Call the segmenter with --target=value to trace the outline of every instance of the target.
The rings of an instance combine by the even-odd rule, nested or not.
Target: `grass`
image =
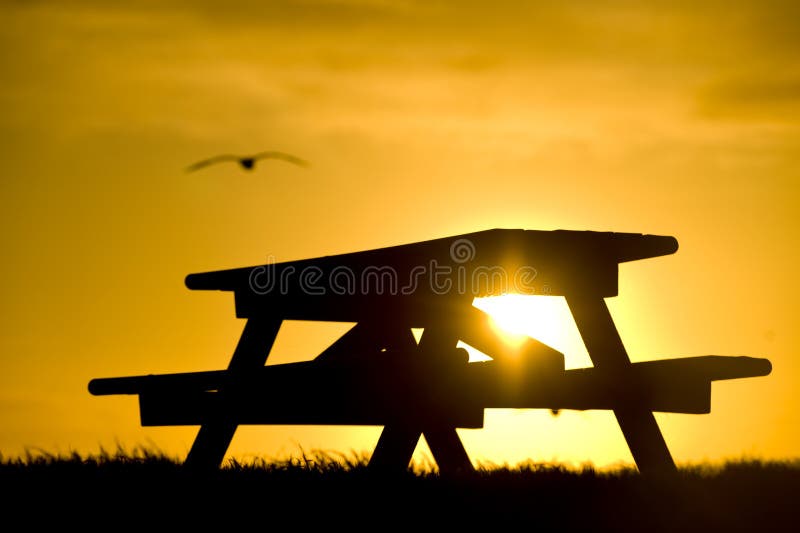
[[[221,470],[203,473],[188,471],[174,458],[139,447],[87,456],[32,453],[20,458],[0,458],[0,488],[5,518],[15,514],[35,520],[57,519],[62,526],[72,522],[85,526],[104,516],[110,529],[139,525],[253,525],[290,524],[291,529],[335,525],[356,529],[395,529],[408,526],[447,529],[458,526],[517,527],[546,531],[566,530],[611,531],[729,531],[783,529],[800,521],[800,460],[777,462],[747,460],[682,467],[675,479],[647,479],[628,468],[602,473],[588,467],[575,469],[555,464],[524,463],[513,467],[485,467],[467,475],[443,476],[422,467],[397,475],[380,475],[367,469],[367,454],[304,453],[302,457],[282,460],[228,461]]]

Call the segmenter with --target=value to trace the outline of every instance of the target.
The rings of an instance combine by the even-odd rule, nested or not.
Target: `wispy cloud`
[[[721,80],[707,86],[698,94],[698,109],[702,115],[712,118],[746,120],[800,125],[800,69],[795,73],[770,72],[741,77]]]

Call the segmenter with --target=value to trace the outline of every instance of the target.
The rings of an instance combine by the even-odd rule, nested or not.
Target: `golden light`
[[[557,417],[546,410],[486,409],[484,430],[459,430],[459,434],[476,460],[501,456],[511,463],[535,457],[541,460],[552,460],[556,462],[567,462],[589,457],[596,466],[603,467],[630,460],[624,439],[618,429],[612,413],[600,411],[561,411]],[[566,369],[590,367],[592,364],[565,299],[557,296],[532,296],[509,294],[500,296],[476,298],[473,305],[489,314],[498,335],[511,344],[521,344],[526,335],[541,341],[564,354]],[[490,359],[486,355],[467,345],[460,344],[470,352],[470,362]],[[588,436],[592,439],[592,447],[588,450],[585,443]]]
[[[568,307],[563,297],[547,296],[531,296],[512,294],[498,296],[476,298],[473,305],[491,315],[493,326],[501,337],[512,346],[521,344],[528,335],[564,353],[567,368],[590,366],[589,358]],[[470,351],[470,361],[486,359],[481,353],[464,346]]]

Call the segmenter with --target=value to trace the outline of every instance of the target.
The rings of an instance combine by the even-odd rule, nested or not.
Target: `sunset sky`
[[[182,280],[189,273],[362,250],[494,228],[563,229],[653,233],[676,236],[681,246],[676,255],[625,264],[620,268],[620,295],[607,300],[632,360],[714,354],[768,357],[774,365],[771,376],[715,384],[710,415],[656,415],[677,463],[741,457],[787,458],[800,451],[800,283],[800,3],[787,0],[689,2],[581,1],[566,2],[337,0],[211,2],[1,1],[0,64],[1,255],[0,268],[0,454],[10,457],[28,450],[96,452],[101,447],[152,445],[176,455],[188,451],[195,428],[140,428],[136,397],[92,397],[85,387],[93,377],[224,369],[243,327],[228,293],[189,292]],[[610,412],[487,411],[484,430],[459,430],[473,461],[514,462],[526,459],[608,465],[632,460]],[[239,457],[288,454],[303,449],[369,450],[378,439],[380,428],[241,427],[229,451]],[[591,365],[562,299],[532,297],[527,304],[532,317],[544,310],[562,319],[528,331],[566,353],[568,368]],[[289,323],[280,331],[272,363],[311,358],[350,325]],[[220,153],[248,153],[279,149],[310,161],[308,169],[273,160],[261,162],[252,174],[229,164],[185,174],[187,164]]]

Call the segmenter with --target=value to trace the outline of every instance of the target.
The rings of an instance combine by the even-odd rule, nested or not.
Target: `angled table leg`
[[[426,441],[441,472],[446,474],[473,471],[473,466],[454,426],[442,425],[424,427],[423,431]],[[450,329],[447,324],[437,324],[425,329],[419,343],[418,349],[421,357],[442,358],[454,356],[459,335]],[[441,379],[447,379],[446,375]]]
[[[446,474],[473,470],[473,466],[465,449],[454,427],[445,425],[429,426],[421,418],[418,426],[404,427],[397,425],[389,425],[385,426],[369,464],[371,468],[387,471],[402,471],[408,467],[419,439],[423,434],[441,472]],[[446,328],[427,327],[415,351],[415,357],[441,357],[454,349],[458,339],[448,334]]]
[[[254,317],[248,319],[241,337],[229,364],[228,371],[234,373],[244,373],[250,370],[264,365],[276,337],[282,321],[273,317]],[[206,469],[217,468],[221,463],[237,428],[237,424],[223,418],[209,421],[202,425],[194,442],[185,462],[187,466],[200,469]],[[224,395],[224,390],[218,390],[217,395]]]
[[[467,452],[456,431],[456,427],[438,427],[434,428],[425,429],[423,433],[435,460],[438,465],[441,472],[447,474],[461,472],[472,472],[474,469]]]
[[[406,427],[400,424],[388,424],[383,429],[377,444],[373,452],[368,465],[370,469],[383,472],[401,472],[407,469],[422,432],[419,428]],[[383,333],[388,343],[392,344],[401,350],[408,350],[408,356],[416,356],[417,345],[409,328],[401,328],[401,331],[387,332]]]
[[[369,462],[369,468],[383,472],[401,472],[407,469],[421,435],[421,430],[391,424],[385,426],[381,433],[379,440]]]
[[[393,472],[403,471],[408,467],[420,437],[424,434],[426,441],[441,472],[450,473],[469,471],[474,470],[469,457],[455,429],[451,427],[435,428],[429,428],[422,431],[418,429],[405,428],[398,425],[387,425],[382,432],[380,438],[369,462],[370,467],[380,471]]]
[[[568,297],[567,302],[594,365],[598,370],[618,374],[623,383],[630,367],[630,361],[603,297]],[[677,470],[675,464],[652,412],[635,404],[636,395],[633,393],[631,405],[613,410],[637,466],[642,474],[651,475],[671,474]]]

